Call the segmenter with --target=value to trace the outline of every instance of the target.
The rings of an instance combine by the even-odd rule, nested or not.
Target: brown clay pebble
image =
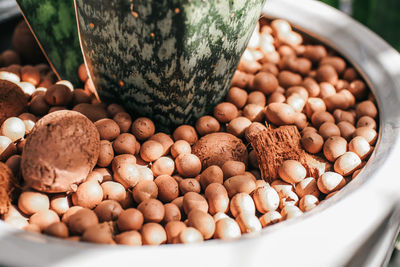
[[[69,104],[72,100],[73,94],[72,96],[72,91],[66,86],[62,84],[54,84],[48,88],[45,94],[45,99],[48,104],[54,106],[64,106]]]
[[[141,147],[140,150],[140,155],[142,159],[148,162],[152,162],[158,159],[163,155],[164,149],[162,145],[159,142],[151,140],[147,140],[149,141],[144,142]]]
[[[147,199],[153,198],[157,198],[158,194],[158,188],[157,184],[154,181],[144,180],[142,181],[141,181],[133,188],[132,193],[133,199],[134,199],[136,203],[140,204],[142,202]]]
[[[129,133],[122,133],[113,141],[112,146],[116,154],[135,154],[136,152],[136,140],[135,136]]]
[[[201,173],[199,181],[203,189],[206,189],[209,184],[213,183],[217,183],[222,184],[223,182],[223,173],[222,169],[219,166],[213,165],[207,168]]]
[[[177,181],[169,175],[162,175],[157,177],[154,181],[156,184],[158,188],[158,199],[159,199],[165,203],[170,202],[179,196],[179,187]]]
[[[324,65],[327,64],[333,66],[338,74],[339,74],[343,73],[346,69],[346,62],[342,58],[335,56],[327,56],[329,57],[325,57],[321,60],[320,65]]]
[[[163,155],[166,155],[170,153],[170,149],[174,142],[170,135],[165,134],[165,133],[160,132],[153,135],[148,139],[159,142],[163,147],[164,148],[164,152]]]
[[[110,221],[114,221],[118,219],[119,216],[123,210],[121,206],[117,201],[113,200],[104,200],[98,205],[97,206],[94,210],[100,222]]]
[[[349,111],[345,111],[340,109],[336,109],[335,111],[334,109],[333,115],[335,119],[336,123],[338,123],[342,121],[346,121],[354,125],[355,121],[355,114]]]
[[[50,204],[50,208],[54,211],[60,216],[64,214],[71,206],[71,202],[69,197],[67,195],[61,194],[59,195],[54,195],[51,199]]]
[[[50,210],[41,210],[43,211],[39,211],[31,216],[28,223],[38,225],[41,231],[45,229],[50,225],[53,223],[61,221],[58,215],[54,211]]]
[[[38,190],[48,192],[65,192],[70,190],[85,179],[96,163],[99,155],[100,145],[99,134],[94,125],[84,116],[77,112],[71,111],[58,111],[47,115],[38,121],[26,140],[26,144],[22,153],[21,169],[25,182],[30,186]]]
[[[267,102],[265,94],[259,91],[253,91],[248,95],[247,104],[255,104],[259,106],[265,107],[265,106]]]
[[[68,222],[69,230],[74,234],[81,234],[86,230],[91,227],[98,224],[99,222],[95,212],[89,209],[85,208],[81,208],[72,215],[69,217]]]
[[[39,70],[36,68],[30,65],[26,65],[21,68],[21,81],[26,82],[28,82],[33,85],[36,86],[40,83],[40,79],[41,79]]]
[[[267,72],[271,73],[276,76],[279,72],[279,70],[275,64],[268,62],[262,64],[262,69],[261,67],[260,72]]]
[[[299,85],[302,83],[302,79],[301,75],[288,71],[284,71],[286,70],[279,72],[278,77],[279,85],[285,88],[290,88],[288,87]]]
[[[95,122],[101,119],[107,118],[107,114],[104,108],[102,107],[86,103],[81,103],[75,106],[74,106],[73,110],[81,113],[87,117],[87,118],[93,122]],[[32,109],[32,105],[31,103],[31,107]]]
[[[142,241],[144,245],[159,245],[165,243],[167,240],[167,236],[164,228],[159,224],[150,222],[151,223],[148,223],[144,224],[141,230],[142,237]]]
[[[334,170],[341,175],[345,176],[349,176],[350,175],[361,166],[362,161],[356,153],[349,151],[342,155],[335,161],[334,166]]]
[[[286,101],[286,97],[281,93],[279,92],[275,92],[273,93],[269,96],[267,104],[276,103],[282,103]]]
[[[133,208],[129,208],[121,212],[117,220],[117,224],[118,228],[121,232],[135,230],[140,230],[143,224],[144,220],[144,216],[143,216],[142,212],[137,209]]]
[[[162,221],[164,217],[165,213],[165,209],[164,206],[161,201],[157,200],[158,199],[148,198],[150,199],[143,200],[138,206],[138,210],[142,212],[144,219],[145,222],[155,222],[157,223]]]
[[[341,189],[346,183],[346,182],[342,175],[339,174],[335,172],[326,172],[320,176],[317,181],[317,185],[319,190],[324,194],[328,194]]]
[[[113,200],[117,201],[121,203],[126,199],[126,195],[127,193],[124,186],[121,184],[117,182],[113,181],[106,181],[101,184],[101,185],[103,192],[103,199],[106,200]]]
[[[355,129],[354,125],[346,121],[341,121],[343,122],[340,122],[336,125],[339,127],[340,131],[340,135],[348,141],[351,139],[356,128]]]
[[[333,85],[334,85],[337,83],[338,79],[338,75],[334,67],[330,65],[326,64],[319,67],[317,71],[316,78],[318,82],[327,82]]]
[[[143,117],[136,119],[132,124],[131,128],[131,132],[137,139],[141,141],[145,140],[149,138],[153,135],[155,131],[155,127],[154,123],[150,119]]]
[[[238,70],[240,70],[250,74],[253,74],[257,72],[261,69],[261,64],[256,61],[251,60],[247,60],[243,59],[241,61],[240,59],[238,66]]]
[[[199,134],[201,136],[212,133],[217,132],[220,130],[220,125],[218,121],[218,120],[211,116],[206,116],[208,115],[204,116],[203,116],[198,119],[195,126],[197,131]],[[247,99],[247,95],[246,93],[246,97]]]
[[[140,176],[141,175],[139,171],[138,165],[137,165],[133,162],[116,162],[117,156],[112,163],[112,167],[114,175],[114,179],[117,183],[118,182],[124,186],[125,188],[129,188],[134,186],[139,182]],[[126,155],[128,154],[124,154],[122,155]]]
[[[294,160],[285,160],[278,170],[278,173],[281,179],[288,183],[297,183],[304,179],[306,176],[307,172],[303,165],[299,162]]]
[[[14,64],[20,64],[21,62],[20,54],[13,50],[6,50],[2,52],[0,58],[1,58],[0,65],[1,66],[8,66]]]
[[[227,101],[233,104],[239,109],[243,107],[246,104],[248,95],[246,91],[238,87],[231,87],[228,92],[226,98]],[[200,135],[205,135],[200,133],[196,124],[196,128]]]
[[[69,234],[68,228],[65,223],[61,222],[56,222],[51,224],[44,229],[43,233],[56,237],[62,238],[66,238],[70,235]]]
[[[73,206],[69,208],[63,215],[61,219],[63,220],[60,220],[68,225],[70,217],[76,213],[78,211],[82,209],[83,209],[83,207],[77,206]]]
[[[309,59],[313,62],[318,62],[324,58],[327,54],[326,48],[324,46],[320,45],[306,45],[305,48],[303,55],[305,57]]]
[[[109,141],[113,140],[120,135],[120,130],[118,124],[114,121],[110,119],[100,119],[94,123],[100,135],[100,138],[103,140],[109,140]]]
[[[78,69],[78,75],[79,79],[83,82],[87,82],[86,81],[88,78],[88,74],[86,69],[85,64],[81,64]]]
[[[248,118],[241,116],[230,121],[226,128],[227,132],[237,137],[243,137],[245,131],[248,126],[252,123]]]
[[[193,192],[200,193],[201,189],[201,187],[200,182],[193,178],[185,178],[187,179],[183,179],[179,184],[179,189],[182,195],[183,195],[188,192]]]
[[[178,140],[172,145],[171,150],[171,155],[175,158],[179,156],[181,154],[190,154],[191,152],[191,147],[189,143],[187,141],[183,140]]]
[[[377,139],[377,133],[374,129],[367,126],[363,126],[363,127],[356,128],[355,133],[354,131],[353,137],[360,136],[364,137],[369,143],[370,145],[374,145]]]
[[[222,166],[222,168],[224,179],[230,178],[230,177],[238,175],[244,174],[246,167],[246,166],[243,162],[235,161],[226,161]]]
[[[182,231],[184,229],[187,227],[186,224],[180,221],[170,221],[165,225],[165,229],[167,236],[167,240],[169,244],[178,243],[178,237],[179,235]]]
[[[194,209],[198,209],[203,211],[206,212],[208,211],[208,205],[207,201],[203,196],[198,193],[194,192],[187,192],[183,197],[183,206],[185,214],[189,214],[190,211]]]
[[[376,129],[377,125],[376,121],[372,118],[368,116],[363,116],[359,118],[356,125],[357,128],[364,127],[364,126],[369,127],[373,129]]]
[[[314,78],[308,77],[304,79],[302,86],[307,90],[310,97],[317,97],[320,93],[320,88],[318,84],[315,80]]]
[[[368,116],[375,119],[377,117],[378,113],[377,109],[375,105],[372,101],[368,100],[367,100],[357,104],[356,109],[356,113],[358,118],[362,117],[363,116]]]
[[[301,139],[301,143],[305,150],[310,153],[315,154],[320,152],[321,151],[324,144],[324,140],[318,133],[314,132],[310,132],[303,134],[303,135]]]
[[[273,74],[265,72],[260,72],[255,75],[253,82],[253,86],[252,84],[253,89],[260,91],[267,95],[273,93],[278,87],[278,80]]]
[[[333,136],[340,136],[340,131],[339,127],[335,124],[331,122],[324,122],[319,128],[319,134],[325,139],[326,139]]]
[[[237,70],[236,70],[234,74],[232,79],[231,86],[236,86],[242,88],[246,88],[249,83],[250,77],[253,75],[248,75],[247,73]]]
[[[311,117],[311,121],[314,127],[318,129],[323,123],[328,122],[334,123],[335,122],[335,118],[332,115],[332,114],[326,111],[317,111],[319,112],[315,112]]]
[[[181,214],[180,210],[176,204],[170,203],[168,203],[164,205],[165,213],[163,221],[165,223],[167,223],[171,221],[180,221],[181,219]]]
[[[327,139],[324,144],[323,151],[324,155],[326,159],[332,162],[333,162],[340,156],[344,154],[347,150],[347,142],[343,137],[337,136],[332,136]]]
[[[129,132],[130,129],[132,124],[132,119],[130,115],[128,113],[124,112],[118,112],[118,113],[114,115],[113,120],[118,124],[121,133],[125,133]]]
[[[227,123],[238,116],[238,110],[236,106],[231,103],[227,102],[223,102],[219,104],[214,108],[214,117],[221,123]]]
[[[261,122],[264,118],[264,106],[260,106],[255,104],[248,104],[244,107],[243,111],[243,115],[251,121],[254,122]]]
[[[113,226],[106,222],[104,223],[98,224],[93,226],[86,229],[81,238],[82,241],[84,241],[101,244],[115,244],[115,243],[112,236],[112,227]]]
[[[72,99],[72,103],[73,105],[77,105],[83,103],[91,103],[91,99],[89,95],[82,89],[76,89],[72,92],[73,96]]]
[[[231,177],[229,179],[225,180],[224,185],[227,191],[230,198],[234,196],[235,194],[240,193],[245,193],[250,194],[256,187],[255,181],[253,179],[246,175],[239,175]]]
[[[110,141],[106,140],[101,140],[100,143],[100,151],[97,163],[97,166],[102,167],[106,167],[110,165],[114,157],[114,153],[113,146]]]
[[[360,80],[355,80],[351,82],[348,88],[349,91],[354,95],[357,100],[361,100],[365,98],[367,96],[368,90],[364,82]]]
[[[173,137],[175,141],[181,140],[185,140],[186,141],[191,145],[193,145],[196,141],[197,143],[198,137],[196,131],[193,126],[187,125],[182,125],[178,127],[177,127],[173,133]]]
[[[213,236],[215,229],[215,223],[212,216],[206,212],[197,209],[196,211],[196,209],[189,212],[188,217],[188,226],[190,226],[196,228],[202,234],[204,239],[209,239]]]
[[[92,209],[96,207],[103,199],[103,191],[101,186],[95,181],[88,181],[90,182],[85,182],[79,185],[76,191],[72,196],[72,201],[74,205],[80,206],[86,208]]]
[[[122,112],[124,112],[125,111],[123,107],[122,106],[118,104],[113,103],[107,106],[107,112],[109,116],[110,117],[114,117],[117,113]]]
[[[137,231],[126,231],[115,236],[115,241],[117,244],[133,246],[141,246],[142,244],[142,239],[141,234]]]
[[[268,120],[274,124],[279,125],[277,126],[285,125],[294,124],[296,118],[294,109],[289,105],[284,103],[272,103],[267,106],[265,110],[265,114]]]
[[[49,209],[49,200],[48,196],[44,194],[39,192],[29,191],[25,191],[19,196],[18,203],[18,208],[24,213],[28,215],[31,215],[37,212],[47,210]]]
[[[194,177],[200,173],[202,168],[202,166],[200,160],[196,155],[192,154],[180,154],[175,160],[175,162],[176,168],[179,174],[183,177]]]
[[[209,208],[209,213],[213,215],[214,215],[219,212],[223,212],[223,213],[227,212],[229,205],[229,200],[227,191],[223,185],[219,183],[210,183],[205,190],[205,196],[208,202]]]
[[[173,174],[175,169],[175,165],[174,160],[169,157],[162,157],[158,159],[152,164],[151,169],[155,177],[162,175],[171,175]]]

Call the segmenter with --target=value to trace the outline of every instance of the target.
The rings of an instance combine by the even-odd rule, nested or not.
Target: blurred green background
[[[319,0],[332,6],[340,9],[350,14],[356,19],[374,31],[398,50],[400,51],[400,0]]]

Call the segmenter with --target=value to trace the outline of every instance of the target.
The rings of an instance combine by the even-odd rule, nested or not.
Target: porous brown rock
[[[18,85],[12,82],[5,80],[0,80],[0,126],[8,117],[15,117],[21,114],[25,109],[27,105],[27,99],[22,90]]]
[[[248,157],[248,153],[246,147],[242,141],[242,140],[229,133],[218,132],[205,135],[193,145],[192,149],[192,153],[196,155],[201,161],[203,170],[212,165],[216,165],[221,167],[227,161],[233,160],[243,162],[247,165]]]
[[[92,122],[85,116],[78,112],[66,110],[62,110],[48,114],[38,121],[27,138],[26,142],[22,155],[21,167],[23,177],[27,185],[37,190],[50,193],[74,191],[79,183],[83,182],[88,174],[96,164],[99,155],[100,147],[100,139],[98,131]]]
[[[271,182],[279,177],[278,173],[278,169],[285,160],[297,160],[306,168],[308,177],[312,177],[317,178],[331,167],[329,163],[321,158],[307,153],[303,150],[300,142],[301,136],[296,126],[283,126],[274,129],[270,127],[260,127],[256,124],[252,124],[246,132],[246,137],[250,142],[256,154],[262,176],[266,181]]]

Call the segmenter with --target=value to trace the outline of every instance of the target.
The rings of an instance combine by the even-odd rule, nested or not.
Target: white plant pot
[[[400,224],[400,146],[399,142],[400,110],[400,55],[375,34],[346,15],[317,1],[307,0],[268,0],[264,12],[266,16],[286,19],[303,31],[333,47],[353,63],[367,81],[376,96],[379,108],[379,137],[374,154],[358,177],[337,194],[310,212],[298,218],[280,223],[262,230],[260,234],[243,236],[240,240],[230,242],[215,240],[195,245],[166,245],[158,247],[143,247],[107,246],[85,243],[75,243],[17,230],[0,221],[0,265],[37,266],[134,266],[216,266],[220,267],[225,266],[316,266],[320,267],[335,266],[379,266],[387,264]]]

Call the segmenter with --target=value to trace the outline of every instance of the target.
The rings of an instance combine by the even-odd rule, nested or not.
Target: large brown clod
[[[0,125],[8,118],[17,116],[21,114],[25,109],[27,105],[27,99],[22,90],[18,85],[12,82],[5,80],[0,80]]]
[[[12,172],[7,165],[1,162],[0,163],[0,215],[6,214],[8,210],[12,200],[12,196],[14,191],[18,188],[18,184]]]
[[[316,156],[306,153],[303,149],[300,142],[301,136],[296,126],[282,126],[276,129],[261,127],[253,123],[246,132],[246,137],[250,142],[256,153],[262,177],[269,182],[279,178],[278,169],[285,160],[297,160],[307,169],[307,175],[317,178],[331,167],[328,162]]]
[[[99,133],[93,123],[86,117],[78,112],[63,110],[48,114],[38,121],[27,138],[25,146],[22,155],[21,165],[23,178],[28,185],[35,189],[45,192],[67,192],[73,190],[77,185],[83,181],[96,164],[99,155],[100,145]]]
[[[247,165],[248,157],[248,153],[246,147],[242,141],[238,138],[232,135],[227,133],[218,132],[205,135],[198,141],[193,145],[192,149],[192,153],[196,155],[201,161],[203,170],[212,165],[217,165],[221,167],[227,161],[234,160],[243,162]]]

